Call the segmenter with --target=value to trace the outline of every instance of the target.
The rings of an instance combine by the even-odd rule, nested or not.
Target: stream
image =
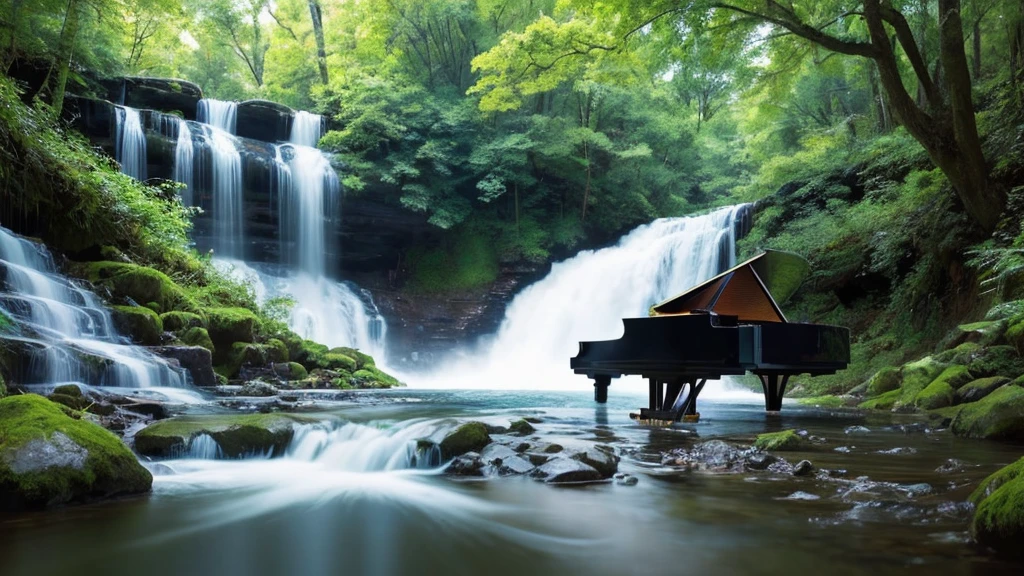
[[[963,503],[977,481],[1019,456],[1019,447],[962,439],[908,416],[874,416],[787,404],[781,416],[765,416],[759,395],[708,390],[701,423],[669,429],[639,427],[628,419],[628,411],[643,404],[642,387],[613,386],[608,405],[596,406],[589,392],[399,390],[361,393],[357,403],[320,403],[322,413],[336,425],[297,434],[286,457],[239,460],[180,459],[148,464],[156,478],[151,496],[10,517],[0,521],[0,572],[6,576],[58,574],[479,574],[627,574],[790,574],[829,570],[831,574],[1017,574],[1020,565],[1003,564],[969,544],[966,529],[971,510]],[[469,418],[500,426],[523,416],[540,419],[534,437],[565,444],[594,439],[613,446],[624,457],[618,469],[640,479],[634,487],[615,482],[557,487],[523,477],[462,480],[446,477],[437,469],[403,467],[410,440]],[[791,462],[807,457],[820,472],[804,478],[760,472],[725,474],[683,471],[660,463],[662,452],[717,437],[747,445],[760,432],[799,427],[827,441],[807,452],[778,454]],[[936,471],[952,457],[964,462],[955,472]]]

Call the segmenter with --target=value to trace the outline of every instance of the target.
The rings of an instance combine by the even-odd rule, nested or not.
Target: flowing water
[[[185,185],[180,191],[183,204],[187,206],[192,206],[196,203],[193,197],[194,177],[194,146],[191,131],[186,121],[178,118],[177,125],[177,133],[173,173],[173,179]]]
[[[244,256],[245,241],[244,228],[244,214],[242,168],[241,156],[238,150],[235,139],[228,131],[211,125],[205,125],[205,152],[209,154],[209,168],[203,187],[213,195],[212,213],[215,229],[214,251],[217,256],[227,258],[240,258]]]
[[[122,172],[139,180],[147,180],[147,163],[146,140],[142,125],[139,110],[130,107],[118,106],[116,110],[115,145],[115,158],[120,163]]]
[[[224,101],[212,99],[202,99],[198,102],[197,111],[197,120],[202,123],[208,124],[231,134],[236,134],[237,110],[237,103],[230,101]]]
[[[0,346],[14,352],[17,361],[13,380],[31,386],[48,386],[69,383],[159,392],[179,398],[194,399],[195,395],[182,390],[187,384],[187,376],[144,349],[132,345],[115,330],[110,311],[103,307],[96,296],[57,273],[50,254],[42,247],[0,227]]]

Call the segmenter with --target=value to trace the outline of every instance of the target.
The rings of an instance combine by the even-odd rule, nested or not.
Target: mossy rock
[[[902,396],[902,391],[897,389],[868,400],[858,405],[859,408],[871,410],[891,410]]]
[[[958,326],[958,329],[965,334],[968,342],[976,342],[986,346],[994,343],[1000,340],[1007,328],[1007,320],[997,319],[999,320],[988,320],[966,324]]]
[[[194,327],[186,330],[179,338],[185,344],[192,346],[198,346],[208,349],[212,354],[216,353],[216,349],[206,329],[199,327]]]
[[[242,367],[255,366],[263,366],[269,363],[269,356],[266,348],[262,345],[243,342],[236,342],[232,346],[223,362],[215,366],[215,371],[230,379],[237,377]]]
[[[62,405],[77,411],[85,410],[92,402],[80,395],[76,396],[58,393],[52,393],[47,398],[51,401]]]
[[[1024,320],[1019,320],[1009,326],[1006,332],[1005,336],[1008,343],[1016,349],[1018,353],[1024,353]]]
[[[327,354],[329,350],[327,346],[308,340],[303,340],[300,345],[297,353],[290,354],[291,359],[302,364],[309,370],[323,367],[323,357]]]
[[[374,367],[367,367],[354,372],[351,379],[358,387],[365,388],[384,388],[399,387],[403,384],[395,378],[381,371]]]
[[[139,306],[113,306],[112,311],[112,316],[115,326],[118,331],[127,335],[137,344],[152,346],[160,344],[161,337],[163,332],[163,327],[160,317],[153,311],[147,308]]]
[[[825,395],[814,397],[797,399],[798,404],[807,406],[811,406],[821,408],[840,408],[853,405],[854,401],[852,396]]]
[[[956,397],[956,392],[952,386],[944,380],[938,378],[916,395],[914,403],[918,408],[925,410],[932,410],[947,407],[953,405]]]
[[[301,362],[302,361],[300,357],[303,353],[302,347],[304,340],[299,336],[293,332],[289,331],[285,331],[277,334],[275,337],[276,338],[284,343],[287,349],[290,361]]]
[[[967,403],[979,401],[993,392],[1000,387],[1010,382],[1009,378],[999,376],[991,377],[974,380],[960,388],[957,392],[957,399],[958,403]]]
[[[176,457],[185,452],[194,438],[206,433],[217,442],[224,456],[234,458],[256,455],[280,455],[284,453],[294,434],[293,424],[312,422],[313,420],[292,415],[278,414],[247,414],[237,415],[185,416],[154,422],[135,435],[135,449],[142,455],[160,458]]]
[[[344,390],[349,390],[356,389],[356,386],[351,381],[351,376],[339,376],[341,377],[332,378],[330,382],[333,387]]]
[[[1020,543],[1024,538],[1024,458],[988,477],[969,498],[977,507],[970,528],[971,536],[980,544],[996,550],[999,554],[1018,558],[1024,556]]]
[[[287,380],[292,381],[297,381],[306,379],[308,376],[308,370],[300,364],[296,362],[288,362],[287,365],[288,369],[287,376]]]
[[[81,388],[75,384],[67,384],[55,387],[51,394],[60,394],[68,396],[77,397],[81,397],[83,396]]]
[[[176,310],[194,312],[199,312],[199,307],[186,291],[163,273],[151,268],[128,263],[104,261],[84,264],[84,274],[87,280],[98,286],[107,288],[116,296],[122,299],[128,298],[139,303],[155,303],[164,311]]]
[[[288,362],[290,358],[288,349],[284,342],[275,338],[271,338],[264,343],[270,361],[275,363]]]
[[[446,460],[474,451],[478,452],[490,443],[491,439],[489,435],[485,424],[475,421],[462,424],[444,438],[440,444],[442,457]]]
[[[138,461],[129,449],[112,433],[93,423],[69,417],[62,407],[40,396],[27,394],[0,399],[0,510],[34,509],[74,502],[150,491],[153,477]]]
[[[900,388],[901,394],[894,407],[898,409],[902,406],[913,405],[917,395],[941,374],[949,365],[940,362],[929,356],[917,361],[905,364],[901,369],[902,383]]]
[[[198,327],[205,328],[206,322],[201,315],[189,312],[171,311],[160,315],[164,330],[172,332],[178,332]]]
[[[329,352],[321,357],[320,361],[320,365],[324,368],[332,370],[343,370],[354,373],[357,369],[357,363],[355,359],[340,353]]]
[[[5,379],[2,373],[0,373],[0,398],[4,398],[8,392]]]
[[[980,351],[967,367],[974,378],[982,378],[992,376],[1004,376],[1012,379],[1024,374],[1024,359],[1019,355],[1014,347],[1006,345],[987,347]]]
[[[510,423],[509,428],[510,433],[522,436],[526,436],[535,432],[535,428],[528,422],[524,419],[519,419]]]
[[[1003,386],[981,400],[963,406],[951,423],[951,429],[954,434],[974,438],[1015,441],[1024,441],[1024,388],[1016,386]]]
[[[867,395],[871,397],[879,396],[887,392],[898,389],[902,382],[902,376],[899,369],[890,367],[886,367],[874,374],[868,382]]]
[[[975,342],[965,342],[952,349],[947,350],[934,356],[937,361],[954,364],[965,365],[969,364],[982,349],[982,345]]]
[[[357,363],[356,368],[361,369],[365,367],[375,367],[375,360],[369,355],[363,353],[355,349],[347,347],[337,347],[332,349],[328,352],[342,354],[354,359]]]
[[[208,319],[207,329],[214,346],[229,349],[233,343],[238,342],[253,343],[260,327],[259,319],[252,311],[245,308],[210,308],[205,311]]]
[[[797,431],[792,429],[773,433],[767,433],[758,435],[753,446],[755,449],[765,451],[792,451],[804,449],[806,445],[805,439],[795,432]]]
[[[958,389],[965,384],[975,379],[970,373],[966,366],[962,365],[954,365],[945,369],[933,382],[938,381],[944,382],[948,384],[954,389]]]

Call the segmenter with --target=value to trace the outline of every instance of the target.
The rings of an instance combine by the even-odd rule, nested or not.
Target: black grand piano
[[[699,417],[695,403],[707,380],[751,372],[759,377],[764,392],[766,411],[779,412],[789,377],[800,374],[823,375],[845,369],[850,359],[849,329],[843,327],[788,322],[778,305],[796,291],[809,271],[809,265],[801,256],[787,252],[767,251],[681,294],[651,307],[649,318],[624,318],[624,335],[617,340],[581,342],[579,354],[570,361],[574,373],[586,375],[594,381],[596,402],[605,404],[611,379],[624,375],[640,375],[649,380],[649,407],[631,416],[640,420],[659,422],[696,421]]]

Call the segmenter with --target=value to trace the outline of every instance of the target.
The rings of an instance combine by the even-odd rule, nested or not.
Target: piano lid
[[[777,302],[786,301],[799,287],[809,271],[809,264],[801,257],[794,253],[769,250],[681,294],[653,306],[650,311],[651,316],[690,314],[697,311],[736,316],[741,320],[771,322],[787,322]]]

